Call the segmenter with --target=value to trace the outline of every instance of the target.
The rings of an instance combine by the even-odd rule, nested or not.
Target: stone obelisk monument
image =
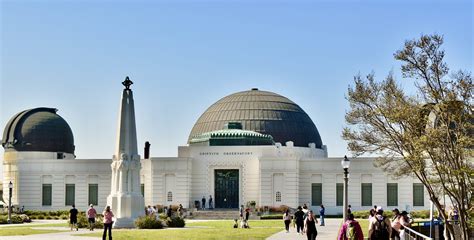
[[[127,76],[125,81],[121,83],[125,86],[122,93],[118,122],[116,148],[111,166],[112,170],[111,191],[107,199],[107,205],[109,205],[114,213],[114,228],[127,228],[134,227],[134,220],[139,216],[143,215],[144,204],[144,200],[140,190],[140,174],[141,164],[137,149],[137,143],[135,117],[133,93],[130,87],[133,83]]]

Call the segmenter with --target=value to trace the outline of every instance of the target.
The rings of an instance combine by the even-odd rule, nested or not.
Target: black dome
[[[248,130],[271,135],[275,142],[279,142],[283,144],[288,141],[293,141],[295,146],[308,147],[308,143],[315,143],[317,148],[322,148],[322,141],[318,131],[315,125],[307,114],[298,105],[287,98],[272,92],[264,91],[260,91],[257,89],[251,89],[253,90],[240,92],[226,96],[212,105],[202,114],[193,127],[188,139],[188,143],[193,137],[203,133],[223,129],[224,125],[229,122],[241,122],[244,130]]]
[[[60,116],[56,114],[57,109],[51,108],[33,108],[35,109],[26,110],[16,114],[8,122],[3,132],[2,145],[6,151],[30,151],[53,152],[61,152],[74,154],[74,140],[72,130],[64,119]]]

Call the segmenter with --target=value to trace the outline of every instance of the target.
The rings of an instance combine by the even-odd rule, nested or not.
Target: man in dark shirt
[[[202,209],[205,210],[205,207],[206,199],[203,195],[202,200]]]
[[[301,206],[298,206],[297,210],[294,215],[295,223],[296,223],[297,233],[302,234],[303,234],[304,220],[304,213]]]
[[[73,231],[74,226],[76,229],[76,231],[78,231],[77,220],[78,210],[76,209],[74,203],[72,206],[72,209],[70,209],[70,217],[71,231]]]

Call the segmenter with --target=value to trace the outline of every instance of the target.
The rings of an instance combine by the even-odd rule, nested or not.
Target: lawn
[[[129,230],[113,230],[113,236],[114,240],[128,240],[132,239],[137,240],[160,239],[161,238],[169,240],[180,239],[234,239],[251,240],[264,239],[282,230],[283,229],[281,220],[249,220],[250,229],[236,229],[232,228],[233,224],[233,220],[223,220],[221,221],[211,221],[187,223],[186,228],[176,229],[142,230],[137,229]],[[101,236],[101,232],[90,234],[82,234],[79,236]]]
[[[39,234],[50,233],[64,232],[67,230],[63,231],[58,230],[38,229],[33,229],[30,227],[37,227],[35,226],[31,226],[29,227],[20,227],[8,228],[4,227],[0,228],[0,236],[8,236],[27,235]]]

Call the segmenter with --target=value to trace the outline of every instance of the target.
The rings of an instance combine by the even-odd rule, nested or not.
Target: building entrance
[[[215,180],[215,208],[239,208],[239,169],[216,169],[214,178]]]

